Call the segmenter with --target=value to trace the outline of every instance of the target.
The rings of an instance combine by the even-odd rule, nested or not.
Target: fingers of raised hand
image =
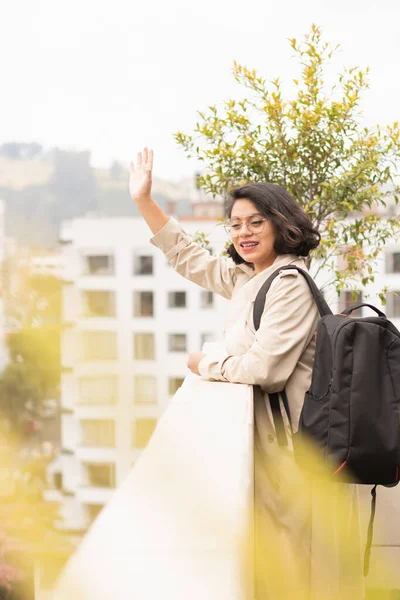
[[[153,167],[153,157],[154,155],[153,150],[150,150],[146,146],[143,151],[143,153],[138,151],[137,158],[136,168],[139,169],[147,170],[151,171]],[[130,164],[131,173],[135,171],[135,166],[132,160]]]
[[[151,148],[148,152],[147,163],[147,168],[150,170],[152,170],[153,166],[153,156],[154,154],[152,149]]]
[[[143,151],[143,161],[142,165],[145,170],[152,170],[153,162],[153,150],[149,150],[146,146]]]

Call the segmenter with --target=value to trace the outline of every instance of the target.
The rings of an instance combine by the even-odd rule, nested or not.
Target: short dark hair
[[[307,257],[311,251],[319,245],[321,238],[318,230],[314,228],[310,218],[289,193],[282,187],[276,184],[258,182],[245,185],[232,190],[226,213],[226,218],[230,218],[234,204],[240,199],[247,199],[253,203],[261,214],[265,216],[273,225],[275,233],[275,240],[274,249],[278,255],[287,254],[293,254],[303,257]],[[227,254],[233,259],[236,264],[248,263],[240,256],[232,243],[227,250]]]

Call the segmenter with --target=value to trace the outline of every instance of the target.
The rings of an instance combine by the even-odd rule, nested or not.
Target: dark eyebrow
[[[236,220],[240,220],[246,218],[251,218],[256,216],[265,217],[260,213],[255,213],[250,215],[249,215],[246,217],[231,217],[227,220],[229,221]]]

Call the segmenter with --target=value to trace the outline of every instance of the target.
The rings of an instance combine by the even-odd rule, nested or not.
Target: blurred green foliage
[[[55,277],[44,275],[37,275],[29,278],[27,286],[20,298],[15,299],[14,314],[18,316],[20,328],[8,334],[9,361],[0,377],[0,405],[3,416],[7,417],[17,433],[23,434],[27,416],[40,417],[45,401],[51,399],[57,399],[59,395],[60,372],[61,296],[61,281]]]

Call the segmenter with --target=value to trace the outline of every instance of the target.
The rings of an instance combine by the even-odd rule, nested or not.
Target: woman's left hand
[[[200,352],[191,352],[188,357],[187,363],[187,367],[189,368],[192,373],[199,375],[198,366],[200,362],[205,355],[204,353]]]

